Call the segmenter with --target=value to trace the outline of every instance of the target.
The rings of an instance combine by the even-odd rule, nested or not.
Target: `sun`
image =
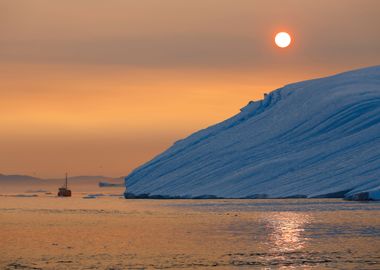
[[[280,32],[276,34],[275,38],[275,42],[277,46],[281,48],[285,48],[289,46],[292,40],[290,35],[288,33],[284,32]]]

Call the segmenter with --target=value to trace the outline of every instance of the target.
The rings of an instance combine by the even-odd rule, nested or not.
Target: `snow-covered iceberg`
[[[284,197],[343,197],[348,194],[368,191],[380,186],[380,66],[376,66],[348,72],[329,77],[291,84],[265,95],[263,100],[252,102],[242,109],[240,113],[225,121],[197,132],[184,139],[177,142],[167,150],[135,170],[125,178],[128,194],[146,194],[170,197],[199,197],[204,195],[228,198],[259,197],[273,198]]]

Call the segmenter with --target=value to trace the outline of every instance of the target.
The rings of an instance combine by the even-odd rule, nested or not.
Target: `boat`
[[[72,194],[70,189],[68,189],[68,181],[67,172],[65,176],[65,181],[64,186],[59,188],[58,195],[60,197],[71,197]]]

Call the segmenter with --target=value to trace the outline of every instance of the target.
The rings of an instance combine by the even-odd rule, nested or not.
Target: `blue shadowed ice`
[[[265,196],[270,197],[305,196],[312,197],[341,192],[348,194],[370,190],[380,190],[380,66],[340,74],[330,77],[291,84],[270,93],[261,101],[250,102],[239,114],[225,121],[195,133],[184,139],[177,142],[169,149],[135,170],[125,178],[128,191],[135,194],[147,193],[153,195],[186,196],[191,197],[205,195],[213,195],[221,197],[246,197]]]

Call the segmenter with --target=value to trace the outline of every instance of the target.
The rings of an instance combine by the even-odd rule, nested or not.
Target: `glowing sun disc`
[[[276,34],[275,38],[275,42],[277,46],[281,48],[285,48],[289,46],[291,42],[291,38],[289,34],[285,32],[280,32]]]

